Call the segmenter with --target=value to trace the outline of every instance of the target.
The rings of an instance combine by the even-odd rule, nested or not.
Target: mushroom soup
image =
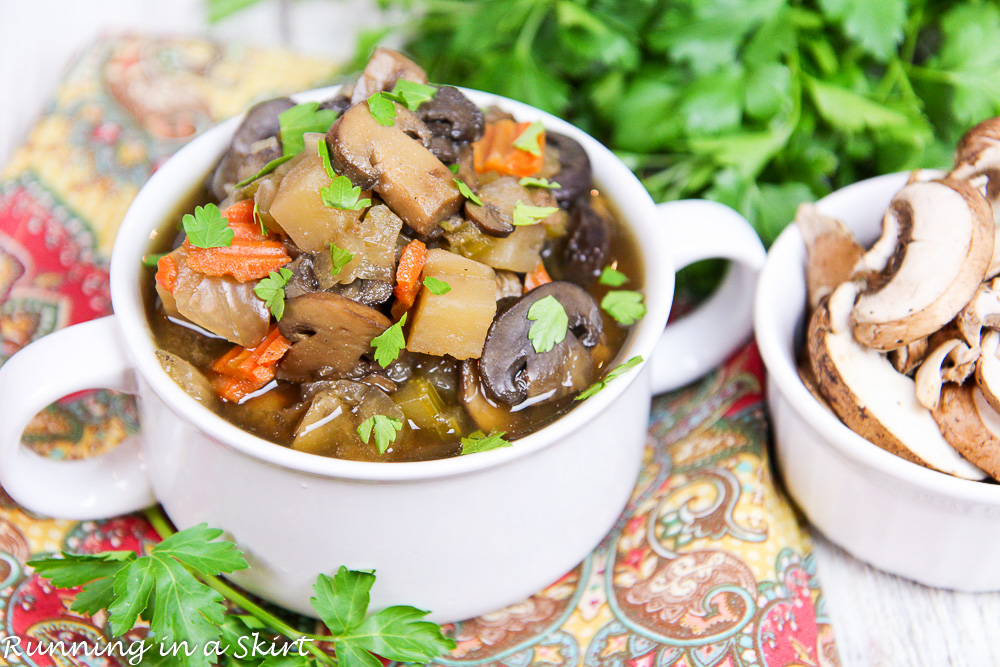
[[[428,85],[422,70],[400,54],[379,48],[358,81],[327,102],[296,105],[286,98],[259,103],[249,111],[209,181],[209,187],[161,228],[142,277],[147,313],[164,369],[192,396],[235,425],[278,444],[325,456],[366,461],[414,461],[448,457],[502,447],[552,421],[617,377],[623,343],[645,312],[638,255],[628,234],[593,183],[588,157],[578,142],[495,109],[480,110],[453,87]]]

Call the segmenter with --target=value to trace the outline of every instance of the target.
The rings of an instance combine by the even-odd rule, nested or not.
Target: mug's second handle
[[[718,365],[748,339],[752,330],[752,305],[757,276],[764,263],[766,252],[755,230],[740,214],[725,205],[705,200],[683,200],[658,204],[657,210],[666,229],[670,252],[677,270],[701,260],[713,258],[729,259],[733,262],[722,283],[709,299],[691,313],[668,325],[651,360],[654,393],[658,393],[679,387],[696,379]]]
[[[65,396],[84,389],[103,388],[135,393],[134,373],[120,342],[120,329],[113,315],[52,333],[13,355],[0,369],[0,484],[14,500],[34,512],[57,518],[86,519],[107,518],[153,505],[153,495],[144,469],[138,436],[131,437],[110,452],[99,457],[74,461],[59,461],[46,458],[21,446],[22,433],[31,419],[49,404]]]

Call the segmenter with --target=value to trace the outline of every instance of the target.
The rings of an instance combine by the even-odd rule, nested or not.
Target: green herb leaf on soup
[[[274,171],[277,167],[286,162],[294,157],[294,154],[287,154],[269,161],[261,170],[254,175],[237,183],[234,187],[237,188],[241,188],[262,177]]]
[[[543,124],[539,121],[534,121],[513,141],[513,146],[516,148],[536,156],[541,155],[541,150],[539,138],[545,129]]]
[[[625,326],[631,325],[640,320],[645,315],[646,310],[641,293],[629,290],[609,291],[601,301],[601,308],[619,323]]]
[[[423,284],[433,295],[444,295],[451,291],[451,286],[446,282],[431,276],[429,276],[424,279]]]
[[[454,180],[461,194],[467,199],[477,205],[481,206],[484,204],[481,200],[464,181],[456,177]]]
[[[348,251],[340,248],[330,242],[329,250],[331,261],[331,266],[330,273],[331,277],[337,276],[344,267],[353,260],[354,255]]]
[[[387,94],[383,92],[378,92],[369,97],[367,101],[369,110],[372,116],[380,125],[387,126],[392,126],[397,113],[396,109],[392,101]]]
[[[599,278],[599,283],[606,286],[619,287],[625,284],[628,280],[627,276],[623,273],[607,265],[602,271]]]
[[[374,359],[384,368],[397,359],[400,353],[405,347],[406,343],[402,328],[405,324],[407,319],[408,313],[404,313],[400,320],[392,325],[381,334],[372,340],[371,346],[375,348]]]
[[[401,431],[403,426],[402,421],[382,415],[375,415],[363,421],[359,426],[357,430],[362,440],[367,444],[373,435],[380,454],[384,454],[391,443],[395,441],[397,432]]]
[[[202,248],[227,247],[231,245],[235,233],[228,225],[228,221],[221,213],[219,209],[215,204],[209,203],[195,208],[194,214],[185,214],[182,219],[183,227],[192,246]]]
[[[260,214],[258,202],[255,197],[253,211],[253,219],[259,224],[260,228],[260,232],[262,236],[267,236],[269,232]]]
[[[610,371],[604,379],[593,384],[578,395],[575,400],[579,401],[591,397],[603,389],[611,382],[642,362],[643,358],[640,356],[635,356]]]
[[[460,169],[460,165],[457,163],[449,165],[448,164],[448,168],[452,173],[457,175],[457,174]]]
[[[395,101],[409,109],[415,111],[423,103],[431,100],[436,94],[438,90],[436,87],[403,79],[399,79],[391,92],[386,95],[391,99]]]
[[[326,206],[343,210],[360,210],[371,206],[371,198],[361,198],[361,187],[353,185],[348,177],[342,175],[334,177],[330,185],[320,189],[321,199]]]
[[[527,318],[535,323],[529,328],[528,337],[532,342],[534,349],[537,353],[548,352],[564,340],[568,329],[568,317],[562,304],[553,296],[549,295],[533,303],[528,311]]]
[[[562,187],[558,182],[550,181],[546,178],[527,177],[523,177],[519,180],[519,184],[524,187],[535,187],[549,189],[558,189]]]
[[[544,207],[527,205],[519,201],[514,205],[513,214],[513,226],[524,226],[536,224],[559,210],[558,207]]]
[[[333,109],[320,109],[319,102],[307,102],[293,107],[279,114],[279,122],[280,128],[279,135],[282,143],[283,157],[298,155],[305,146],[303,134],[314,132],[326,133],[339,114]]]
[[[277,272],[271,271],[268,277],[261,279],[254,288],[254,293],[263,300],[276,320],[280,321],[284,313],[285,301],[285,287],[293,275],[289,269],[282,267]]]
[[[462,450],[460,455],[479,453],[512,446],[512,443],[504,439],[506,432],[492,432],[488,436],[481,431],[476,430],[467,437],[461,439]]]
[[[323,137],[320,137],[317,142],[317,151],[323,165],[324,169],[330,178],[333,179],[337,176],[332,166],[328,145]]]
[[[148,267],[157,267],[159,260],[163,257],[168,253],[155,253],[144,256],[141,262],[142,265]]]

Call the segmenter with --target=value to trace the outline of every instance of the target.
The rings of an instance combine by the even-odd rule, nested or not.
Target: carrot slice
[[[275,378],[277,364],[290,347],[290,343],[280,334],[277,326],[273,326],[260,344],[250,349],[239,346],[235,346],[211,365],[213,376],[211,382],[217,394],[229,402],[237,402],[249,394],[262,388]]]
[[[235,203],[220,212],[229,222],[231,226],[239,223],[254,225],[254,199],[246,199]],[[258,234],[259,232],[259,224],[258,227]]]
[[[526,294],[532,290],[542,285],[552,282],[552,280],[545,268],[544,263],[540,262],[538,266],[532,271],[526,274],[524,284],[523,293]]]
[[[178,267],[176,262],[170,255],[163,255],[157,262],[157,270],[155,278],[156,282],[169,292],[173,292],[176,286],[176,282],[178,274]]]
[[[397,269],[397,283],[394,290],[394,295],[403,310],[409,309],[413,304],[420,289],[420,277],[426,257],[426,245],[418,240],[413,240],[402,251]]]
[[[287,254],[282,243],[278,241],[248,241],[234,239],[229,247],[199,248],[192,246],[186,239],[184,246],[187,252],[187,266],[191,269],[209,276],[230,275],[240,282],[262,279],[291,261],[291,257]]]
[[[474,170],[478,173],[496,171],[500,173],[522,177],[535,175],[541,168],[543,163],[545,140],[545,132],[541,132],[538,137],[540,153],[536,155],[515,147],[514,143],[531,123],[518,123],[512,120],[504,119],[486,125],[483,137],[473,144]]]

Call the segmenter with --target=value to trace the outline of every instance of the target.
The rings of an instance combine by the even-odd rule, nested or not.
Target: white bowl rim
[[[138,231],[157,229],[165,222],[161,212],[153,225],[148,223],[156,214],[143,210],[156,200],[156,192],[173,179],[186,179],[189,192],[203,178],[204,168],[195,179],[185,176],[188,165],[205,161],[206,146],[226,146],[243,114],[217,124],[187,144],[160,166],[136,196],[125,215],[112,254],[110,276],[112,300],[128,353],[138,373],[173,411],[222,444],[267,464],[315,476],[378,483],[414,482],[474,474],[524,459],[557,443],[588,424],[599,413],[609,407],[642,374],[664,329],[672,303],[675,277],[672,259],[665,252],[654,258],[651,249],[666,247],[664,230],[656,222],[654,201],[632,172],[605,146],[568,122],[526,104],[497,95],[463,88],[459,89],[481,107],[494,104],[514,114],[520,120],[541,120],[546,127],[574,138],[583,145],[595,167],[595,181],[598,163],[614,177],[614,184],[596,183],[613,202],[627,201],[642,212],[619,220],[630,228],[642,255],[643,285],[647,314],[629,335],[617,358],[624,360],[640,354],[645,361],[595,395],[546,426],[515,441],[514,446],[468,456],[417,462],[364,462],[341,460],[297,451],[273,443],[249,433],[223,419],[190,396],[163,371],[155,357],[155,346],[142,308],[138,279],[141,257],[147,252],[149,240]],[[291,95],[296,102],[321,101],[334,95],[340,86],[330,86]],[[217,160],[221,149],[214,153],[211,164]]]
[[[824,444],[859,464],[929,492],[959,500],[993,506],[1000,504],[1000,485],[958,478],[905,460],[875,445],[846,426],[831,412],[819,403],[802,382],[795,367],[795,360],[788,353],[777,331],[775,308],[779,307],[769,293],[769,286],[776,281],[789,279],[785,265],[794,258],[803,256],[805,248],[801,234],[795,224],[790,224],[779,236],[772,246],[758,282],[754,311],[754,327],[756,339],[768,373],[767,381],[775,383],[781,394],[806,421],[825,437]],[[898,190],[905,184],[910,172],[899,172],[866,179],[837,190],[817,202],[819,209],[844,199],[849,200],[865,189]],[[805,281],[799,272],[791,279]]]

